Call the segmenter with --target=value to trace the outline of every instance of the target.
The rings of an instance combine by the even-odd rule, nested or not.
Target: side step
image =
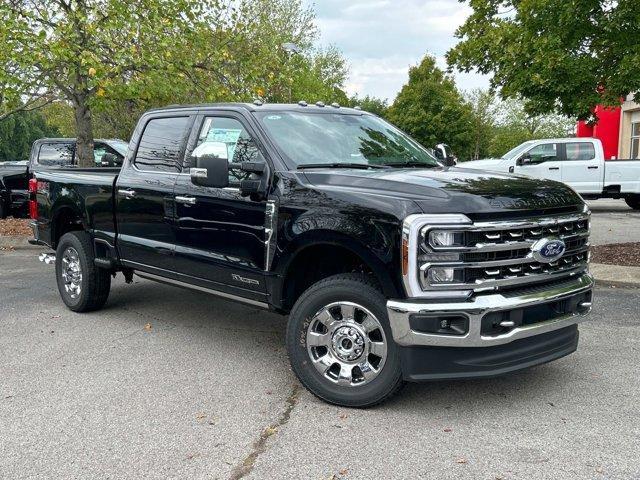
[[[116,263],[114,259],[107,257],[98,257],[94,259],[94,265],[99,268],[104,269],[111,270],[115,270],[116,268]]]

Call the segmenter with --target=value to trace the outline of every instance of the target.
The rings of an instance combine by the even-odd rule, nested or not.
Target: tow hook
[[[43,253],[39,255],[39,261],[49,265],[54,264],[55,264],[56,258],[55,254],[51,254]]]

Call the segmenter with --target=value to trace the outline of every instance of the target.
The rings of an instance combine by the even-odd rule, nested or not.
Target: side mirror
[[[516,160],[516,165],[518,166],[522,166],[533,163],[531,158],[527,153]]]
[[[191,181],[196,185],[215,188],[226,188],[229,184],[229,169],[227,147],[226,143],[216,142],[205,142],[197,147],[193,152],[192,155],[194,165],[190,170]]]

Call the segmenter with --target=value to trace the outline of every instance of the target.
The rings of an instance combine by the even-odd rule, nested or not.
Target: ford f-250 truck
[[[624,200],[633,209],[640,210],[640,160],[624,159],[615,159],[605,160],[602,144],[598,138],[564,138],[562,139],[543,139],[527,141],[506,153],[502,158],[480,160],[465,162],[465,168],[514,173],[540,178],[562,181],[572,187],[585,199],[611,198]]]
[[[577,350],[578,324],[590,310],[593,282],[588,270],[589,211],[579,195],[561,183],[442,166],[410,137],[377,117],[359,110],[302,103],[296,105],[226,104],[168,108],[150,111],[140,118],[121,169],[74,169],[37,172],[31,184],[34,243],[51,246],[56,253],[41,256],[54,265],[61,300],[74,312],[100,309],[108,299],[111,277],[120,271],[129,282],[132,275],[205,292],[289,315],[286,342],[292,368],[302,383],[318,397],[338,405],[362,407],[377,404],[395,393],[405,381],[494,376],[557,359]]]

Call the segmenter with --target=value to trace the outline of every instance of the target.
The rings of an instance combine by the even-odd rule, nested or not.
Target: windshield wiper
[[[386,163],[382,165],[389,167],[402,168],[411,167],[434,168],[439,165],[428,164],[423,162],[415,161],[410,161],[406,162],[402,162]]]
[[[333,163],[322,163],[302,164],[297,166],[297,169],[329,168],[348,168],[371,169],[384,169],[389,167],[382,165],[371,164],[355,163],[342,163],[337,162]]]

